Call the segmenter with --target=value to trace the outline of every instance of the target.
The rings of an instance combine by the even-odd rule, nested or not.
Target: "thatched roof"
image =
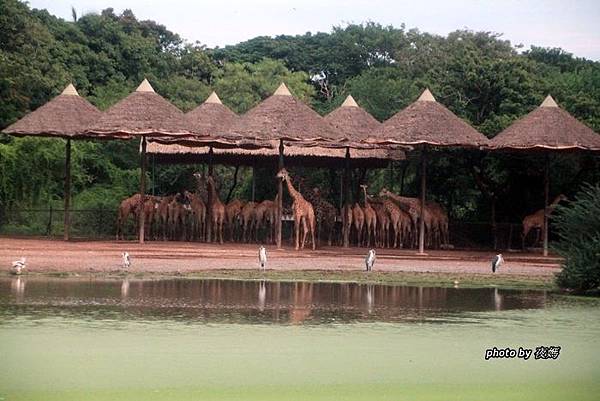
[[[266,99],[243,115],[238,120],[231,128],[231,137],[238,138],[265,140],[280,140],[312,142],[335,140],[338,135],[332,127],[317,113],[308,106],[291,95],[287,87],[282,83],[272,96]]]
[[[600,151],[600,135],[579,121],[564,110],[560,108],[551,96],[547,96],[543,103],[537,108],[517,121],[493,138],[490,145],[495,148],[516,149],[533,149],[570,150],[580,149]]]
[[[324,166],[331,167],[342,167],[345,156],[346,148],[328,148],[316,146],[310,147],[286,141],[284,151],[286,165]],[[147,153],[155,156],[155,161],[167,163],[203,163],[208,161],[209,148],[205,146],[187,146],[179,144],[168,144],[151,141],[147,148]],[[213,162],[218,163],[236,165],[252,165],[258,162],[262,165],[269,164],[276,165],[278,158],[278,140],[271,140],[271,148],[251,150],[243,149],[213,149]],[[405,154],[400,150],[374,149],[357,149],[349,148],[352,166],[381,167],[386,166],[389,160],[405,160]]]
[[[374,143],[392,143],[408,145],[418,145],[423,144],[435,146],[455,146],[466,147],[487,145],[489,140],[484,136],[441,104],[436,101],[430,91],[426,88],[418,100],[399,112],[383,123],[381,127],[373,132],[372,136],[368,141]]]
[[[359,141],[366,140],[375,130],[381,126],[381,123],[370,114],[359,106],[350,94],[340,107],[325,116],[325,120],[337,129],[338,132],[351,141]]]
[[[216,93],[212,92],[210,96],[200,105],[185,115],[189,130],[196,135],[205,136],[220,134],[225,133],[237,119],[237,115],[223,104]]]
[[[101,112],[84,98],[80,97],[72,84],[69,84],[62,93],[34,111],[28,114],[3,130],[4,133],[21,136],[31,135],[36,136],[61,137],[75,137],[79,136],[95,121],[101,116]]]
[[[140,135],[157,136],[190,135],[185,123],[184,114],[176,107],[155,92],[149,82],[145,79],[135,91],[107,110],[86,132],[92,136],[99,136],[121,138],[129,138]]]

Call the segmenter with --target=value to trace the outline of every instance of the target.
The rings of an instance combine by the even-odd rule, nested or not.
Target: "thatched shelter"
[[[296,141],[311,144],[336,140],[338,136],[334,129],[315,111],[292,95],[286,85],[282,83],[272,95],[244,114],[239,119],[231,128],[229,137],[233,139],[276,140]]]
[[[239,117],[226,106],[222,104],[220,99],[214,90],[205,101],[194,109],[187,113],[185,117],[189,130],[197,136],[209,136],[227,132]]]
[[[374,132],[368,142],[381,143],[392,143],[406,145],[427,145],[437,147],[478,147],[487,145],[490,141],[466,122],[458,117],[435,99],[429,90],[425,89],[418,100],[385,121],[380,128]]]
[[[28,136],[49,137],[72,138],[81,137],[90,126],[101,117],[101,112],[94,106],[85,99],[80,96],[73,85],[69,84],[62,92],[62,93],[32,112],[26,115],[14,123],[3,130],[4,133],[16,136]]]
[[[210,148],[201,143],[195,145],[190,141],[180,141],[171,144],[150,140],[147,149],[147,154],[152,156],[155,162],[169,164],[180,163],[184,164],[207,163],[211,162],[237,166],[253,166],[258,163],[262,166],[269,165],[277,167],[279,154],[278,141],[269,141],[272,147],[252,150],[235,148],[215,148],[210,155]],[[284,141],[286,165],[291,165],[335,168],[343,164],[346,154],[346,148],[326,148],[318,146],[311,147],[305,146],[293,146],[293,143]],[[351,149],[349,151],[353,167],[384,168],[390,160],[405,160],[404,151],[389,149]]]
[[[490,146],[496,149],[529,150],[550,150],[554,151],[577,150],[583,150],[600,151],[600,135],[558,106],[554,99],[549,94],[541,105],[525,116],[516,121],[492,139]]]
[[[74,86],[69,84],[62,93],[34,111],[28,114],[3,130],[4,133],[17,136],[57,137],[66,139],[65,156],[64,210],[64,239],[69,241],[70,233],[70,193],[71,173],[70,169],[71,151],[71,138],[81,138],[90,125],[100,118],[101,112],[84,98],[80,97]]]
[[[382,144],[395,144],[417,146],[421,147],[421,216],[425,206],[426,184],[426,160],[425,151],[427,147],[470,147],[477,148],[489,144],[488,139],[437,101],[429,90],[425,89],[418,100],[399,112],[383,123],[381,127],[373,132],[366,142]],[[424,254],[425,230],[424,221],[420,218],[419,239],[419,253]]]
[[[337,130],[338,134],[343,134],[342,141],[347,140],[358,142],[367,140],[376,129],[380,128],[381,123],[365,110],[359,106],[350,94],[345,100],[340,107],[334,110],[323,118]]]
[[[129,139],[133,137],[176,136],[191,136],[183,114],[178,108],[156,93],[146,78],[135,91],[111,107],[93,124],[88,128],[87,133],[94,137],[103,137]]]
[[[600,135],[572,116],[566,111],[560,108],[553,98],[549,94],[541,105],[528,114],[518,120],[493,138],[490,144],[491,148],[522,152],[545,153],[544,201],[543,254],[548,256],[548,234],[549,172],[549,154],[555,152],[567,152],[600,151]]]
[[[93,124],[87,129],[86,134],[92,137],[123,139],[128,139],[140,136],[140,168],[141,172],[140,179],[140,207],[145,202],[146,142],[146,137],[161,137],[176,136],[181,137],[192,136],[185,121],[183,112],[155,92],[148,81],[145,78],[135,91],[111,107]],[[139,242],[144,243],[144,213],[139,213]]]

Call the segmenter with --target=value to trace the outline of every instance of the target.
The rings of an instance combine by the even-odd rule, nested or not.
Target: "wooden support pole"
[[[252,166],[252,179],[251,198],[252,202],[255,202],[256,192],[256,161],[257,160],[253,159]]]
[[[213,154],[214,154],[212,146],[210,146],[208,154],[208,177],[210,177],[209,181],[207,178],[207,185],[210,180],[211,184],[210,188],[207,187],[207,207],[206,205],[207,213],[207,222],[206,227],[207,233],[206,237],[208,243],[212,242],[212,224],[213,220],[212,215],[212,207],[213,201],[212,196],[214,181],[213,174],[214,170],[213,163]]]
[[[146,140],[145,136],[142,136],[140,146],[140,190],[139,219],[139,243],[142,244],[144,243],[145,229],[145,216],[144,209],[146,186]]]
[[[64,193],[64,240],[69,242],[70,236],[70,229],[71,223],[70,214],[71,192],[71,139],[67,137],[66,141],[65,152],[65,170]]]
[[[424,214],[426,198],[426,151],[423,147],[421,154],[421,185],[420,208],[419,233],[419,250],[418,254],[425,255],[425,233]]]
[[[548,208],[549,202],[549,157],[546,152],[545,159],[545,168],[544,191],[544,214],[543,237],[543,256],[548,256],[548,244],[549,222],[548,220],[549,216],[549,212]]]
[[[276,244],[278,249],[282,249],[282,209],[283,187],[283,181],[277,177],[278,184],[277,207],[277,213],[276,236]],[[278,171],[284,168],[284,149],[283,140],[280,140],[279,148]]]
[[[346,148],[344,171],[344,183],[343,187],[344,207],[342,211],[342,222],[344,225],[343,230],[343,247],[348,249],[349,245],[349,227],[344,224],[346,218],[345,210],[350,207],[350,154],[349,147]]]

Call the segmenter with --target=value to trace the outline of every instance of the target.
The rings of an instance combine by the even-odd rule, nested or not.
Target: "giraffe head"
[[[368,185],[364,184],[361,184],[360,187],[365,190],[368,188]]]
[[[284,181],[286,181],[290,179],[288,171],[284,168],[277,173],[276,177]]]
[[[567,201],[569,199],[563,194],[559,194],[552,203],[557,204],[563,201]]]
[[[379,196],[384,197],[389,195],[390,193],[390,192],[387,188],[383,187],[385,188],[382,188],[379,194]]]

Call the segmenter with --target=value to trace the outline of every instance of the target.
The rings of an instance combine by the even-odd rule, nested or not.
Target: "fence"
[[[513,223],[496,223],[495,236],[490,222],[450,222],[450,242],[454,248],[467,249],[518,249],[522,248],[521,235],[521,225]],[[7,211],[0,221],[0,235],[61,237],[63,233],[64,209],[15,209]],[[116,232],[116,211],[105,209],[76,209],[71,211],[71,237],[82,239],[113,239]],[[137,235],[134,220],[130,218],[125,228],[126,238],[134,239]],[[290,238],[292,226],[289,216],[284,217],[284,238]],[[535,232],[527,239],[527,245],[532,246],[535,239]],[[340,226],[336,232],[336,236],[340,236]]]

